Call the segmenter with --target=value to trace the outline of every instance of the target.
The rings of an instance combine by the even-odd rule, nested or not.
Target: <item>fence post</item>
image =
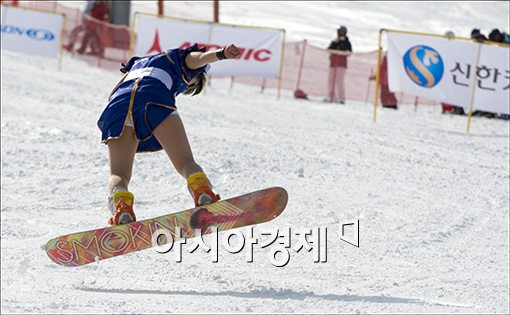
[[[299,66],[298,70],[296,87],[295,90],[296,90],[300,89],[300,85],[302,73],[302,71],[304,63],[304,58],[307,44],[307,40],[305,39],[303,42],[303,47],[301,53],[301,57]]]
[[[374,97],[373,116],[373,121],[375,124],[376,120],[376,114],[378,102],[379,95],[379,86],[380,72],[381,60],[381,56],[382,46],[381,48],[382,32],[386,30],[381,28],[379,32],[378,45],[377,65],[376,72],[375,93]]]
[[[213,20],[215,23],[219,23],[219,0],[214,0],[213,19]]]
[[[469,100],[469,108],[466,132],[469,133],[472,114],[473,105],[474,101],[474,96],[476,88],[476,83],[477,69],[479,62],[480,57],[480,53],[482,45],[481,43],[476,43],[478,44],[476,56],[476,60],[474,66],[473,74],[473,78],[471,82],[471,88]]]
[[[284,60],[285,46],[285,42],[286,32],[284,29],[282,30],[283,34],[281,49],[281,52],[280,65],[278,82],[277,99],[278,100],[280,99],[281,95],[282,82],[283,66]]]
[[[157,5],[158,3],[158,14],[160,17],[164,15],[164,9],[163,2],[162,0],[158,0]]]

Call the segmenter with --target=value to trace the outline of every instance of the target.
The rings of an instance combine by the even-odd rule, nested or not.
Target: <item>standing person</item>
[[[86,15],[90,15],[95,3],[95,0],[87,0],[86,6],[84,12],[84,14],[82,14],[82,19],[81,23],[77,26],[70,32],[68,44],[63,47],[70,52],[74,49],[74,45],[79,34],[80,33],[86,31],[86,29],[87,21],[85,17]]]
[[[381,103],[383,107],[387,108],[398,109],[398,102],[396,97],[394,93],[389,90],[388,74],[387,59],[387,54],[384,54],[383,59],[381,65],[379,83],[381,87],[380,95],[381,99]]]
[[[101,40],[101,30],[102,26],[100,23],[108,20],[108,0],[96,0],[91,10],[90,16],[93,18],[86,21],[86,32],[83,38],[82,46],[76,51],[81,54],[85,53],[88,45],[90,44],[92,50],[87,54],[93,55],[97,55],[101,57],[104,55],[104,47]]]
[[[388,54],[384,53],[382,59],[380,67],[379,76],[380,94],[380,98],[382,107],[390,108],[394,109],[398,109],[398,102],[396,97],[394,93],[389,90],[388,70],[387,61],[387,55]],[[368,78],[371,80],[376,80],[376,75],[372,75]]]
[[[328,92],[329,101],[334,102],[345,103],[345,99],[344,78],[347,67],[347,54],[340,54],[330,53],[330,62],[329,79],[328,83],[329,87]],[[346,36],[347,32],[347,28],[344,26],[340,26],[337,30],[337,38],[331,42],[328,48],[330,50],[336,50],[344,52],[352,52],[352,47],[348,37]]]
[[[174,167],[187,181],[188,187],[196,206],[203,205],[219,200],[219,196],[213,193],[211,184],[202,169],[195,161],[180,117],[175,104],[175,96],[182,94],[194,96],[200,93],[206,85],[206,73],[209,68],[208,64],[225,59],[238,59],[242,54],[235,45],[228,45],[221,50],[205,52],[205,48],[199,49],[196,44],[186,49],[171,49],[155,55],[131,58],[127,64],[123,64],[121,71],[125,73],[110,94],[109,101],[98,121],[98,126],[102,133],[102,142],[107,144],[109,152],[110,172],[108,183],[108,203],[111,214],[108,224],[115,225],[136,221],[133,205],[134,197],[128,188],[131,177],[135,152],[152,152],[164,149]]]

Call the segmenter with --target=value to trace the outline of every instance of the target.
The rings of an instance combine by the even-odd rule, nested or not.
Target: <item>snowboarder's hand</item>
[[[224,52],[224,56],[228,59],[239,59],[241,56],[241,52],[239,48],[232,44],[228,44],[230,45],[225,46],[223,50]]]

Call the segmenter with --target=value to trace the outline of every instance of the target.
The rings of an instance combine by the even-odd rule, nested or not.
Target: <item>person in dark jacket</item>
[[[344,26],[340,26],[337,31],[337,38],[330,43],[328,50],[337,50],[343,53],[330,52],[330,61],[329,82],[328,97],[330,102],[338,102],[344,105],[345,101],[344,78],[347,67],[347,61],[348,53],[352,51],[352,47],[348,37],[346,35],[348,29]]]
[[[487,40],[487,37],[480,32],[480,29],[474,28],[471,32],[471,39],[476,40],[474,41],[482,43]]]
[[[499,29],[493,29],[489,35],[489,40],[493,42],[497,42],[502,43],[504,39],[503,35],[500,31]]]

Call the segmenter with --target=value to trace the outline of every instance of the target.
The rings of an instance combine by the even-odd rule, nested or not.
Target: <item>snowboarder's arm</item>
[[[187,56],[185,60],[186,66],[190,69],[197,69],[202,67],[208,64],[224,59],[237,59],[241,57],[241,52],[239,48],[232,44],[231,44],[224,47],[224,49],[205,52],[192,52]]]

